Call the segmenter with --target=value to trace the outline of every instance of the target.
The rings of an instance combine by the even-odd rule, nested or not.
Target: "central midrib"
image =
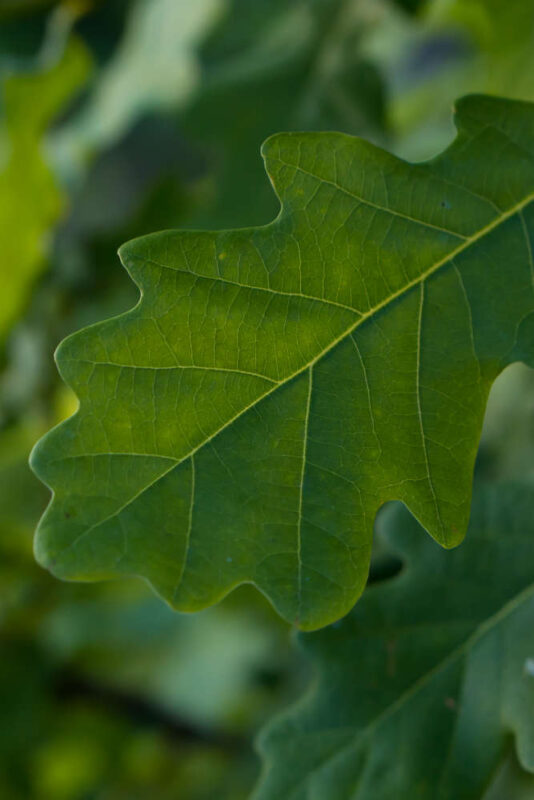
[[[383,300],[371,309],[364,313],[354,312],[359,314],[358,319],[318,354],[312,359],[283,379],[277,382],[255,398],[253,402],[244,407],[213,433],[180,458],[175,459],[172,465],[161,473],[152,481],[146,485],[130,498],[119,508],[103,519],[91,526],[77,537],[65,548],[65,552],[73,547],[94,529],[117,516],[153,486],[212,440],[258,403],[282,386],[288,383],[307,369],[312,367],[361,325],[380,311],[421,283],[452,261],[461,253],[489,234],[500,225],[523,210],[530,202],[534,201],[534,193],[530,193],[526,198],[498,216],[472,236],[467,239],[420,275]]]

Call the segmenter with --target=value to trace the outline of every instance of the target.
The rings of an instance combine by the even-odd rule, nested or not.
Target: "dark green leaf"
[[[261,745],[267,765],[255,800],[390,800],[469,800],[531,797],[534,776],[523,776],[512,762],[500,765],[513,737],[521,765],[534,773],[534,526],[532,514],[534,491],[530,486],[503,485],[479,491],[474,503],[473,517],[466,543],[448,554],[423,535],[414,519],[400,506],[387,510],[390,543],[406,563],[400,577],[368,590],[352,614],[328,629],[300,639],[316,664],[319,678],[309,694],[267,730]],[[522,783],[527,794],[519,794]]]

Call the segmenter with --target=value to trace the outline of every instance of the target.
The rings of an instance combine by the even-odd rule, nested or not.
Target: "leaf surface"
[[[141,302],[129,312],[66,338],[56,355],[61,374],[80,396],[80,412],[44,438],[33,453],[33,467],[56,494],[36,534],[36,557],[59,577],[89,579],[124,574],[142,574],[176,609],[196,610],[216,601],[241,582],[254,582],[285,618],[308,630],[329,623],[349,611],[366,583],[375,513],[387,500],[401,499],[436,540],[448,548],[461,542],[469,519],[472,473],[489,388],[500,371],[513,360],[529,360],[533,338],[534,160],[534,106],[474,96],[460,102],[457,115],[458,137],[449,150],[429,163],[410,165],[359,139],[336,133],[279,134],[263,147],[267,170],[282,202],[281,213],[265,227],[211,233],[168,231],[136,239],[121,248],[120,257],[141,290]]]
[[[475,497],[473,517],[465,544],[449,554],[421,535],[417,523],[401,505],[386,511],[389,540],[404,561],[404,569],[398,577],[367,590],[362,600],[347,618],[320,632],[301,637],[301,642],[317,666],[317,679],[306,696],[286,714],[277,718],[264,735],[261,745],[267,766],[254,800],[390,800],[434,800],[530,797],[534,779],[514,766],[513,746],[523,769],[534,773],[534,572],[532,507],[534,494],[531,486],[498,485],[480,490]]]

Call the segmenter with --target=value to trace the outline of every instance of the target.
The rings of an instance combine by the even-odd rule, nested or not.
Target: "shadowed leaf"
[[[405,508],[387,509],[390,542],[406,563],[402,575],[368,591],[350,616],[326,630],[300,638],[304,648],[317,664],[318,680],[306,697],[269,727],[260,743],[267,766],[254,800],[285,798],[289,800],[412,800],[475,800],[532,797],[534,777],[521,771],[507,752],[513,746],[524,769],[534,772],[534,566],[532,506],[534,498],[533,488],[517,485],[499,486],[478,491],[467,541],[453,553],[446,553],[425,537]]]

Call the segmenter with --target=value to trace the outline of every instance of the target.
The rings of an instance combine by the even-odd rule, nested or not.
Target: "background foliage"
[[[192,617],[169,612],[139,580],[91,585],[60,583],[33,563],[32,532],[48,496],[26,467],[29,450],[40,434],[72,411],[75,402],[56,374],[51,354],[62,337],[84,325],[126,309],[136,302],[136,290],[120,266],[115,249],[129,238],[168,227],[209,228],[264,224],[279,211],[258,153],[262,140],[278,130],[333,130],[362,135],[400,155],[418,160],[435,154],[451,139],[450,108],[455,97],[475,90],[534,100],[534,4],[529,0],[429,0],[425,3],[384,0],[196,0],[109,0],[105,2],[8,0],[0,4],[0,224],[4,283],[0,307],[1,376],[0,381],[0,703],[3,715],[0,737],[0,794],[6,798],[79,799],[248,797],[259,775],[259,762],[250,742],[263,723],[303,691],[310,673],[309,663],[292,644],[289,629],[257,595],[243,589],[217,607]],[[533,378],[527,369],[507,370],[492,392],[477,467],[477,480],[483,486],[533,478]],[[513,749],[507,749],[484,797],[531,798],[532,782]],[[370,580],[387,581],[399,568],[398,554],[385,536],[377,542]]]

